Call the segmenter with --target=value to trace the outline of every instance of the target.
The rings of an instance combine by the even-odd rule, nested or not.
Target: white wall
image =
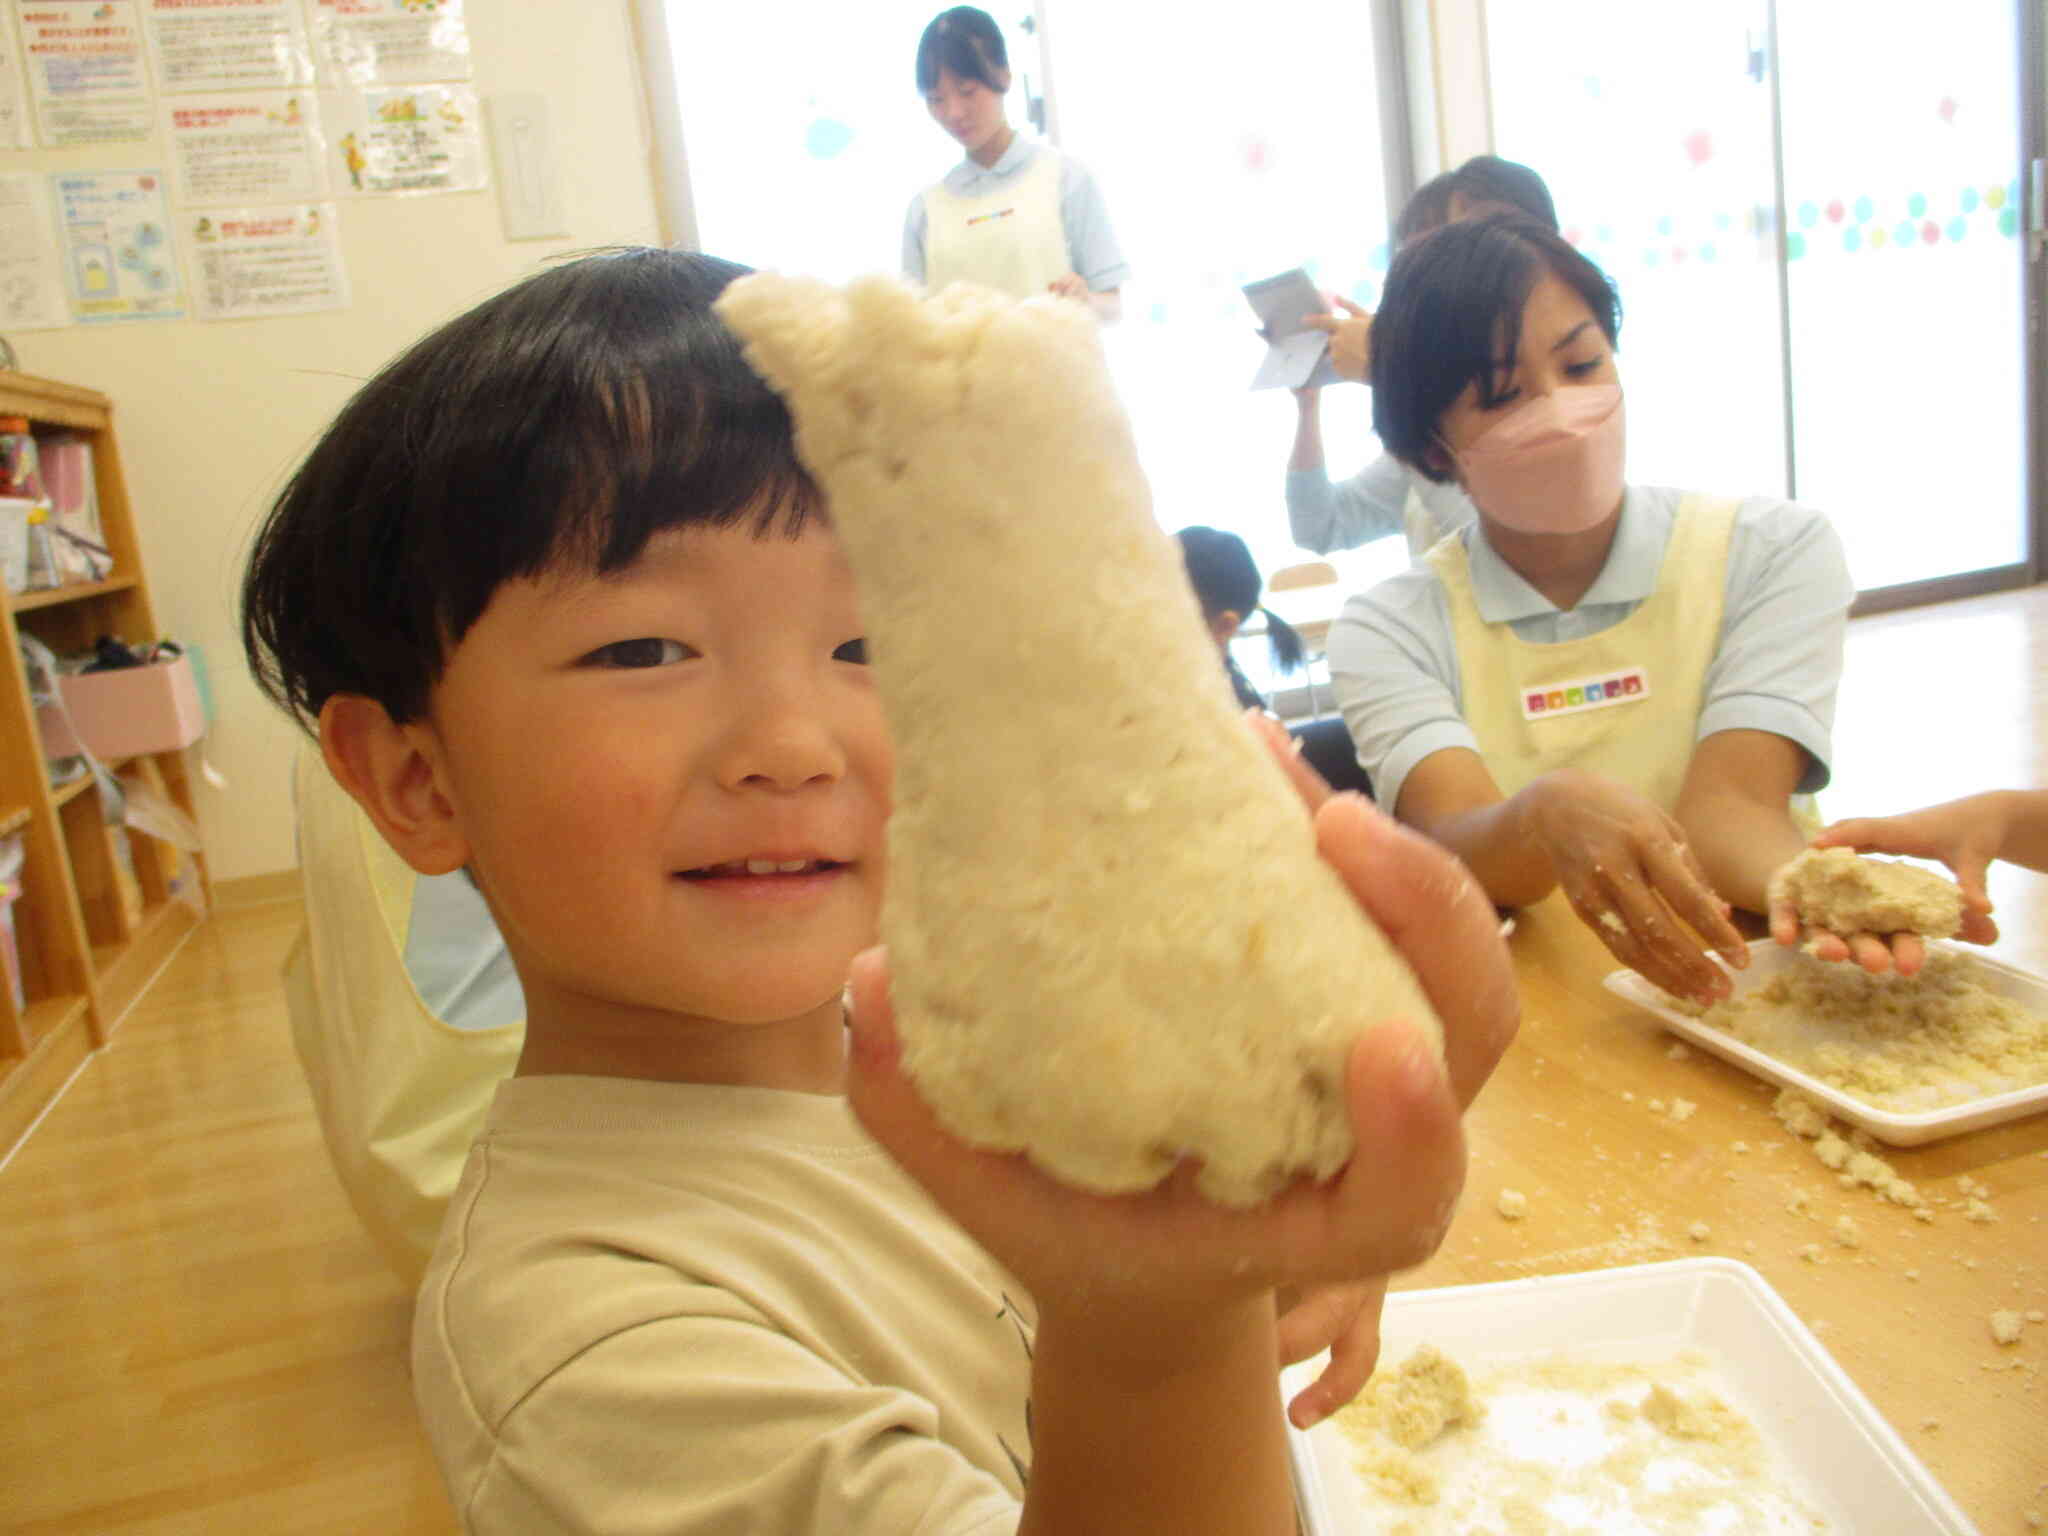
[[[204,646],[218,714],[203,751],[229,782],[224,791],[197,784],[203,828],[216,880],[273,872],[294,865],[288,769],[299,735],[256,691],[241,661],[235,607],[239,574],[250,536],[282,480],[356,385],[418,335],[565,250],[659,240],[628,0],[468,0],[478,93],[537,91],[548,97],[570,239],[509,243],[502,236],[495,192],[341,201],[342,247],[353,290],[349,308],[310,316],[235,322],[144,322],[19,333],[12,337],[24,371],[96,388],[111,398],[160,626],[169,634]],[[167,163],[161,143],[9,154],[8,170],[154,167]]]

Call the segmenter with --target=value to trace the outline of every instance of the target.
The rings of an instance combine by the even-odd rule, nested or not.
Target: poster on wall
[[[166,93],[310,85],[313,79],[312,58],[299,0],[144,0],[147,35],[159,89]]]
[[[49,188],[43,175],[0,173],[0,334],[69,325],[71,318],[65,296],[62,261],[50,209]]]
[[[183,312],[178,270],[171,242],[162,174],[157,171],[80,171],[54,174],[58,231],[73,311],[80,320],[92,322],[178,318]]]
[[[352,195],[409,194],[478,190],[486,184],[485,159],[476,91],[463,86],[427,86],[328,94],[324,109],[337,188]]]
[[[141,30],[133,0],[14,0],[31,92],[36,105],[41,143],[52,148],[149,138],[154,126]]]
[[[316,53],[326,82],[371,86],[465,80],[472,77],[471,51],[462,0],[310,0]]]
[[[194,310],[201,320],[230,320],[300,314],[347,307],[349,295],[338,237],[338,214],[332,202],[292,206],[230,209],[182,216],[187,248],[191,254]]]
[[[313,201],[328,195],[317,99],[309,89],[179,96],[165,102],[163,117],[175,169],[174,192],[181,205],[237,204]]]
[[[0,150],[29,148],[32,143],[31,115],[22,77],[22,57],[12,7],[0,7]]]

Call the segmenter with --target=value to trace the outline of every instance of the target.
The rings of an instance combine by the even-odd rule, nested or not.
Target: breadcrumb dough
[[[1159,526],[1091,313],[1050,296],[1021,301],[961,283],[928,298],[891,277],[831,285],[759,272],[732,283],[716,307],[793,415],[798,453],[822,489],[853,575],[896,764],[882,924],[905,1068],[942,1124],[972,1145],[1027,1154],[1057,1179],[1103,1193],[1149,1189],[1188,1156],[1201,1159],[1197,1188],[1221,1204],[1255,1205],[1295,1176],[1328,1177],[1352,1154],[1344,1069],[1352,1044],[1386,1019],[1407,1018],[1440,1050],[1440,1026],[1411,972],[1320,857],[1303,803],[1240,716],[1190,591],[1178,544]]]
[[[1915,976],[1872,975],[1857,965],[1800,961],[1737,997],[1711,1006],[1700,1015],[1702,1022],[1878,1108],[1909,1112],[1928,1110],[2048,1082],[2048,1020],[1995,991],[1973,956],[1937,949]]]
[[[1592,1531],[1806,1533],[1829,1526],[1825,1518],[1801,1498],[1797,1479],[1751,1421],[1719,1391],[1714,1362],[1696,1351],[1640,1362],[1555,1355],[1510,1365],[1472,1381],[1438,1351],[1425,1347],[1331,1421],[1350,1449],[1349,1462],[1362,1503],[1346,1528],[1451,1536]],[[1388,1415],[1387,1403],[1422,1405],[1420,1413]],[[1324,1472],[1325,1492],[1341,1491]]]
[[[1523,1192],[1510,1188],[1503,1188],[1497,1197],[1496,1208],[1502,1218],[1509,1221],[1520,1221],[1527,1215],[1529,1208],[1527,1196]]]
[[[1840,934],[1863,932],[1882,934],[1906,932],[1932,937],[1950,937],[1961,928],[1961,892],[1952,881],[1909,864],[1862,856],[1848,848],[1806,849],[1772,875],[1767,893],[1773,904],[1789,903],[1805,925]]]
[[[1998,1309],[1989,1313],[1988,1324],[1993,1340],[2003,1346],[2015,1345],[2022,1336],[2024,1321],[2022,1314],[2016,1310]]]

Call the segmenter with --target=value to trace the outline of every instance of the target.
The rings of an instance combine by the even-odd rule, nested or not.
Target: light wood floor
[[[405,1359],[409,1304],[352,1217],[330,1173],[289,1039],[278,970],[299,921],[295,903],[226,909],[201,929],[0,1175],[0,1528],[24,1536],[247,1532],[442,1536],[456,1526],[412,1417]],[[2048,784],[2048,586],[1855,622],[1837,729],[1837,778],[1823,805],[1831,816],[1902,809],[1992,785]],[[2014,914],[2043,912],[2042,887],[2008,874],[1993,889]],[[2048,969],[2048,923],[2034,922],[2011,958]]]

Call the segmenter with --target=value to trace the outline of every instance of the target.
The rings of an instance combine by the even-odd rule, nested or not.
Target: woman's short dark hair
[[[1617,345],[1622,306],[1613,284],[1597,266],[1552,229],[1521,214],[1502,210],[1450,223],[1401,248],[1391,266],[1373,322],[1370,369],[1374,427],[1386,452],[1436,482],[1450,477],[1430,461],[1440,419],[1469,384],[1477,384],[1482,404],[1497,404],[1503,380],[1514,368],[1522,315],[1531,292],[1546,272],[1557,277],[1584,299],[1611,346]]]
[[[674,527],[752,524],[759,534],[798,532],[824,503],[796,456],[787,409],[745,362],[739,340],[712,314],[711,303],[745,267],[699,254],[634,247],[588,255],[519,282],[420,340],[358,390],[292,477],[259,531],[242,587],[243,647],[260,688],[310,729],[333,693],[370,696],[399,723],[422,716],[448,656],[503,583],[567,563],[604,574],[630,566],[655,534]]]
[[[986,11],[970,6],[957,6],[940,13],[926,27],[920,39],[916,59],[916,81],[919,94],[928,95],[937,88],[941,69],[948,70],[960,79],[975,81],[999,93],[1007,90],[1009,70],[1006,46],[996,22]]]
[[[1298,633],[1285,621],[1261,606],[1263,579],[1245,541],[1236,534],[1197,524],[1177,531],[1188,576],[1205,621],[1227,611],[1246,619],[1261,611],[1266,615],[1270,647],[1276,664],[1285,672],[1300,666],[1305,656],[1305,646]]]
[[[1450,222],[1453,200],[1461,200],[1468,209],[1500,207],[1516,210],[1556,231],[1559,227],[1553,198],[1541,177],[1530,167],[1489,154],[1470,158],[1454,170],[1442,173],[1420,187],[1403,209],[1396,224],[1396,243],[1403,244]]]

